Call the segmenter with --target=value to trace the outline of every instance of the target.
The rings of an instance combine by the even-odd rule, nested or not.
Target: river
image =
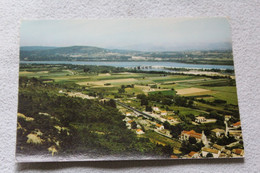
[[[157,62],[141,61],[143,62],[138,61],[118,62],[95,61],[20,61],[21,64],[65,64],[84,65],[89,65],[106,66],[121,67],[132,68],[140,66],[143,67],[152,67],[153,70],[161,70],[166,71],[163,67],[177,68],[181,68],[200,69],[228,69],[233,70],[234,68],[234,66],[228,65],[220,65],[200,64],[189,64],[185,63],[167,62]],[[148,69],[143,69],[146,70],[150,70]]]

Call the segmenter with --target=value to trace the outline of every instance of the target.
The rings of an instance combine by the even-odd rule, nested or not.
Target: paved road
[[[159,123],[164,123],[162,121],[153,117],[152,116],[141,111],[127,105],[123,103],[116,100],[115,99],[116,103],[117,103],[122,106],[133,111],[137,112],[145,117],[150,119],[154,119],[155,121]]]

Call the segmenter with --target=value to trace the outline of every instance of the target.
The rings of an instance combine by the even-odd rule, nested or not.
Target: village
[[[203,131],[199,133],[193,130],[187,131],[183,130],[178,138],[181,143],[192,140],[191,138],[195,139],[195,143],[203,143],[203,146],[199,152],[192,151],[187,154],[182,156],[178,156],[173,153],[171,156],[171,158],[200,158],[210,157],[217,158],[242,157],[244,154],[244,150],[239,148],[235,148],[242,140],[242,136],[241,125],[240,121],[233,124],[229,125],[229,120],[233,117],[230,115],[225,115],[225,121],[224,119],[225,128],[221,129],[218,128],[212,129],[210,135],[206,136]],[[153,118],[148,118],[141,114],[135,111],[132,111],[121,106],[118,106],[119,110],[125,115],[124,121],[128,129],[130,129],[135,132],[139,136],[144,136],[146,131],[151,130],[163,136],[168,138],[172,138],[170,130],[166,129],[163,124],[166,122],[172,125],[178,124],[182,120],[172,117],[175,115],[174,111],[170,111],[162,110],[157,107],[152,107],[152,112],[142,112],[146,114]],[[220,139],[224,138],[233,137],[235,141],[227,145],[219,145],[211,141],[211,137],[212,138]],[[207,119],[201,116],[197,116],[192,124],[197,125],[204,123],[215,123],[217,119]]]
[[[174,149],[170,157],[173,159],[176,158],[201,158],[210,157],[217,158],[242,157],[244,154],[244,150],[240,148],[242,141],[242,136],[241,125],[240,121],[234,123],[230,123],[231,115],[225,115],[223,124],[226,125],[221,128],[215,128],[211,129],[209,134],[205,135],[204,130],[200,133],[192,129],[190,130],[182,130],[180,134],[177,139],[171,134],[171,130],[165,127],[164,124],[168,124],[172,126],[182,123],[184,123],[179,117],[174,110],[168,111],[157,106],[153,106],[151,111],[140,110],[134,107],[130,103],[134,100],[136,100],[136,97],[132,98],[133,97],[126,99],[114,99],[117,104],[117,108],[125,117],[123,120],[127,128],[136,133],[137,136],[142,137],[146,137],[146,131],[151,132],[152,131],[164,138],[173,139],[177,141],[182,144],[187,142],[191,143],[195,145],[202,143],[203,145],[199,151],[191,151],[187,154],[183,155],[179,147],[178,150]],[[193,125],[198,126],[202,124],[215,124],[218,120],[214,118],[208,118],[198,115],[200,116],[195,116],[195,120],[191,122]],[[107,98],[102,99],[77,92],[67,92],[65,94],[71,97],[80,97],[84,99],[97,99],[101,102],[110,100]],[[219,145],[215,141],[227,140],[230,136],[234,140],[227,144]],[[148,138],[152,141],[156,143],[164,145],[164,143],[156,141],[156,139],[151,139],[150,135]],[[64,93],[64,91],[60,90],[59,93]]]

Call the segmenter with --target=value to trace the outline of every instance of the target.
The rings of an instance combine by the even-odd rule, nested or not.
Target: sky
[[[231,34],[229,22],[226,18],[167,18],[163,19],[118,19],[96,20],[26,20],[22,21],[20,33],[20,46],[54,46],[59,47],[76,46],[93,46],[105,48],[121,49],[167,51],[186,49],[201,49],[209,47],[228,47],[227,45],[231,44]]]

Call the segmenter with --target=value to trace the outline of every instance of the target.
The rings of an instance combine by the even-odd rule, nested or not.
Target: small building
[[[241,122],[239,122],[241,121],[237,122],[231,125],[233,128],[237,128],[241,127]]]
[[[136,131],[136,135],[137,134],[139,135],[144,134],[143,130],[139,129],[137,129]]]
[[[180,140],[184,141],[182,140],[189,140],[189,137],[193,137],[198,141],[196,142],[200,142],[202,139],[202,134],[201,133],[197,133],[193,130],[189,131],[182,131],[180,139]]]
[[[232,151],[232,155],[235,157],[245,156],[244,155],[244,150],[242,149],[233,149]]]
[[[202,155],[203,157],[207,157],[208,153],[211,153],[213,156],[213,158],[219,158],[219,157],[221,153],[221,151],[214,149],[209,148],[207,147],[203,147],[202,150]]]
[[[231,154],[231,151],[227,149],[224,149],[222,152],[226,154],[228,156],[232,155]]]
[[[200,123],[206,122],[206,118],[201,116],[199,116],[195,118],[195,122]]]
[[[229,121],[232,117],[231,115],[225,115],[225,121]]]
[[[170,158],[173,159],[178,159],[178,156],[174,155],[171,155]]]
[[[229,135],[234,137],[236,140],[237,138],[237,140],[242,138],[242,131],[240,130],[229,130]]]
[[[163,130],[164,128],[164,126],[160,124],[156,123],[156,126],[158,130]]]
[[[215,136],[219,138],[220,137],[225,134],[225,130],[217,128],[212,130],[211,130]]]
[[[212,147],[216,149],[221,151],[221,152],[225,150],[225,147],[217,144],[214,144]]]
[[[161,110],[157,107],[152,107],[153,111],[158,112],[156,111],[160,111]]]
[[[130,112],[126,112],[125,115],[127,116],[131,116],[133,114]]]
[[[199,158],[200,157],[198,152],[192,151],[188,154],[189,158]]]
[[[161,111],[161,115],[164,116],[168,115],[167,114],[167,111]]]
[[[131,124],[133,121],[134,120],[130,120],[126,122],[126,125],[128,129],[131,129]]]

